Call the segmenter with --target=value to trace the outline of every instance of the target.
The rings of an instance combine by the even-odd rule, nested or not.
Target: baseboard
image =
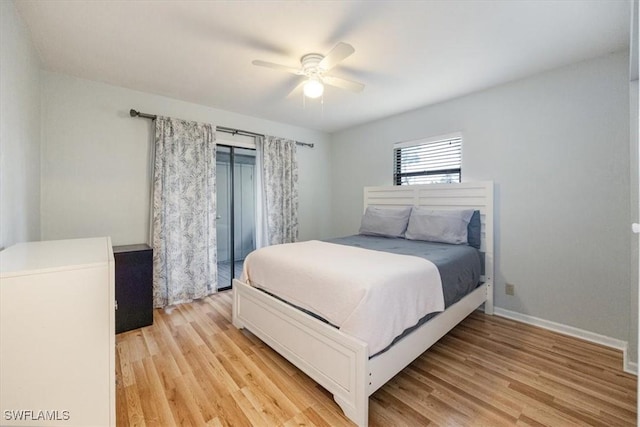
[[[528,315],[523,314],[498,307],[494,307],[494,314],[506,318],[535,326],[555,332],[573,337],[619,350],[623,352],[623,368],[625,372],[632,374],[637,375],[638,371],[638,363],[629,361],[627,356],[628,348],[628,342],[577,328]]]

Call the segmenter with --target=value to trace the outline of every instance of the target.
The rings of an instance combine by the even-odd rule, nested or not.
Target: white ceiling
[[[531,1],[182,1],[16,0],[16,6],[29,28],[46,69],[57,72],[304,127],[330,132],[462,95],[581,60],[629,48],[630,6],[629,0]],[[359,95],[330,87],[325,91],[323,108],[318,101],[308,101],[303,109],[302,94],[286,97],[299,81],[299,77],[250,64],[255,58],[297,67],[301,56],[309,52],[326,53],[340,40],[353,45],[356,51],[332,71],[333,75],[365,83],[366,89]]]

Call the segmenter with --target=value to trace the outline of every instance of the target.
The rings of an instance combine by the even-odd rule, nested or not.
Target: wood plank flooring
[[[495,316],[489,316],[476,312],[370,397],[370,426],[631,426],[636,425],[636,377],[623,372],[621,352]],[[231,324],[231,294],[230,290],[169,311],[155,310],[154,325],[117,335],[117,426],[123,426],[351,426],[330,394],[247,331],[236,330]]]

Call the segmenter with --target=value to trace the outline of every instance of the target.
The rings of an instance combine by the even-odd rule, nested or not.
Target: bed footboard
[[[368,398],[369,370],[368,347],[366,343],[349,336],[330,326],[305,314],[299,310],[268,295],[236,279],[233,283],[232,323],[237,329],[246,328],[334,395],[334,400],[339,404],[345,415],[359,426],[364,427],[368,425]]]

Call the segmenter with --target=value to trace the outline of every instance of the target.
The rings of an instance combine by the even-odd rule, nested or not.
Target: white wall
[[[640,222],[640,204],[639,137],[639,95],[638,74],[639,64],[638,31],[638,19],[639,15],[638,0],[633,0],[631,4],[631,26],[629,47],[630,51],[630,86],[630,130],[631,134],[630,145],[631,172],[630,176],[631,198],[631,219],[635,222]],[[630,341],[629,352],[630,360],[638,362],[638,290],[640,279],[639,237],[636,233],[631,240],[631,265],[632,277],[631,292]],[[637,418],[640,424],[640,411]]]
[[[326,237],[329,233],[329,173],[330,147],[328,134],[180,101],[164,97],[43,71],[43,123],[42,176],[42,239],[51,239],[111,235],[114,245],[147,242],[149,221],[150,169],[149,165],[153,126],[150,120],[129,117],[129,109],[133,108],[143,112],[204,122],[299,140],[317,144],[313,149],[299,147],[299,194],[300,239]]]
[[[630,82],[630,128],[631,136],[630,151],[631,167],[630,180],[631,220],[634,222],[640,222],[640,203],[639,192],[640,192],[639,151],[639,83],[637,79]],[[638,362],[638,314],[639,256],[639,235],[634,233],[631,237],[631,290],[630,297],[631,309],[630,314],[629,359]]]
[[[333,135],[332,172],[333,236],[357,233],[362,207],[362,188],[366,185],[392,185],[392,146],[394,142],[461,131],[464,137],[462,174],[465,181],[494,180],[496,193],[496,277],[495,302],[499,307],[627,341],[630,333],[630,249],[629,70],[628,52],[624,52],[572,65],[467,96],[356,127]],[[504,282],[515,284],[515,296],[505,296]]]
[[[39,240],[40,236],[40,63],[27,30],[11,1],[0,1],[0,155],[0,249],[18,242]]]

